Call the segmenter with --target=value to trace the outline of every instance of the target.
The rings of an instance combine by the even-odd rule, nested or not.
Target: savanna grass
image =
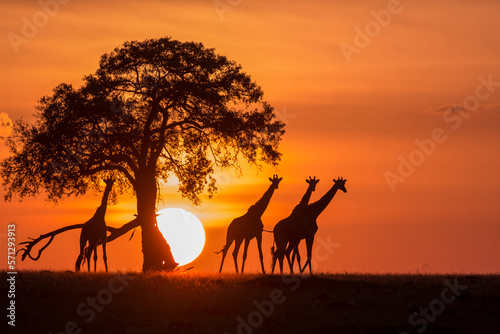
[[[103,273],[32,271],[22,271],[17,274],[16,289],[16,332],[59,333],[250,333],[398,333],[402,332],[417,333],[421,330],[426,333],[496,333],[500,325],[500,277],[496,275],[475,275],[453,274],[439,275],[338,273],[327,273],[301,276],[277,275],[182,272],[162,273],[113,272]],[[448,286],[446,281],[451,284],[457,283],[462,288],[452,302],[440,303],[443,291]],[[420,310],[441,305],[445,307],[430,318],[419,315]],[[444,296],[450,300],[453,295],[448,291]],[[2,286],[7,273],[2,272]],[[417,314],[411,323],[410,316]]]

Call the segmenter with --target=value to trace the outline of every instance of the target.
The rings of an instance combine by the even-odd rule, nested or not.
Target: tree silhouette
[[[78,196],[98,188],[99,182],[110,177],[116,180],[115,187],[121,192],[132,192],[137,198],[137,220],[134,226],[140,225],[142,232],[143,270],[158,269],[170,269],[174,266],[169,247],[156,226],[156,207],[160,183],[174,176],[178,179],[179,193],[197,205],[204,190],[211,196],[217,189],[213,168],[239,168],[240,158],[246,159],[250,164],[278,164],[281,155],[277,149],[284,131],[284,123],[276,120],[273,107],[263,100],[263,91],[242,69],[240,65],[195,42],[182,42],[167,38],[128,42],[101,57],[96,74],[85,76],[81,87],[77,89],[65,83],[56,86],[51,95],[42,97],[38,103],[35,123],[31,124],[21,119],[15,122],[12,134],[6,142],[10,150],[10,156],[1,161],[1,174],[6,192],[5,199],[10,201],[16,193],[21,198],[45,192],[50,200],[56,201],[72,195]]]

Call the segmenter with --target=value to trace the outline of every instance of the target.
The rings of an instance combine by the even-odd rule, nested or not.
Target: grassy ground
[[[309,276],[248,275],[180,273],[161,274],[123,273],[96,274],[63,272],[19,272],[16,278],[16,326],[13,332],[22,333],[235,333],[445,333],[498,333],[500,329],[500,277],[491,275],[384,275],[328,274]],[[1,272],[2,291],[5,291],[7,273]]]

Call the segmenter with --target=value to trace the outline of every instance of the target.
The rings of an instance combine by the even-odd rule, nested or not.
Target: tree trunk
[[[138,186],[136,188],[138,221],[139,219],[142,232],[143,269],[143,271],[156,270],[173,270],[179,264],[175,262],[170,247],[157,227],[156,216],[156,197],[157,191],[154,173],[146,173],[137,179]]]

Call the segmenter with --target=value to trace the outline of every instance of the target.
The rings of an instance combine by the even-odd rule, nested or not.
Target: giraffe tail
[[[85,247],[84,251],[78,256],[75,266],[75,271],[80,271],[80,270],[84,265],[86,261],[87,255],[89,250],[88,247]]]
[[[274,261],[275,255],[275,251],[276,247],[275,246],[275,242],[273,239],[273,246],[271,248],[271,252],[272,258]]]
[[[81,266],[84,266],[86,262],[89,250],[88,246],[87,248],[86,246],[82,255],[83,256],[81,264]]]
[[[219,251],[214,252],[214,254],[219,254],[227,249],[227,245],[226,245]]]
[[[75,264],[75,272],[76,272],[80,271],[82,264],[82,256],[80,253]]]

